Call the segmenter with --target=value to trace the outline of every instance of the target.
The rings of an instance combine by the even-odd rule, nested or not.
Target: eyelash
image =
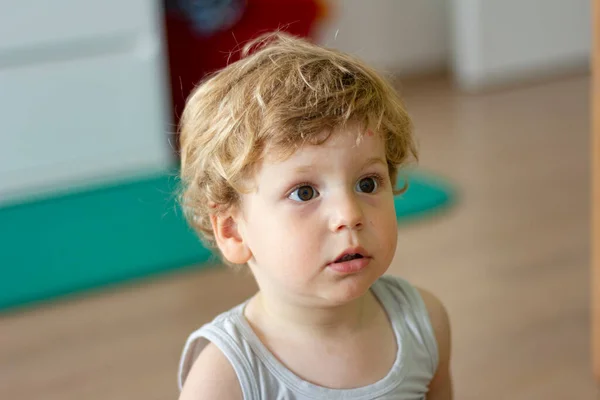
[[[287,192],[286,197],[287,198],[289,198],[291,195],[293,193],[300,188],[305,186],[309,186],[315,188],[315,185],[309,182],[301,182],[303,183],[296,184],[292,189]]]
[[[358,179],[357,183],[366,178],[373,178],[377,184],[377,191],[382,187],[384,186],[385,182],[385,180],[381,175],[377,174],[370,174],[372,175],[367,175],[362,177]],[[309,186],[314,188],[318,193],[318,191],[315,186],[315,185],[309,182],[303,182],[296,185],[290,190],[286,193],[286,198],[289,198],[291,195],[293,193],[300,188],[305,186]],[[373,194],[371,193],[366,193],[369,194]]]
[[[381,188],[385,183],[385,181],[383,177],[381,175],[377,174],[371,174],[373,175],[368,175],[360,178],[359,181],[366,178],[372,178],[376,181],[377,185],[377,189]]]

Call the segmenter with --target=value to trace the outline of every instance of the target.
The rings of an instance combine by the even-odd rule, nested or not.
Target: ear
[[[217,245],[226,259],[233,264],[246,264],[252,256],[251,252],[240,232],[236,216],[233,213],[227,212],[225,213],[213,214],[210,218]]]

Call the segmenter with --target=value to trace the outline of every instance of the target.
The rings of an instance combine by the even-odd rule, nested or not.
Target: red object
[[[253,38],[264,33],[279,30],[301,37],[310,37],[317,21],[323,14],[322,4],[317,0],[247,0],[246,7],[239,21],[230,29],[205,37],[194,31],[184,16],[171,12],[166,14],[166,31],[173,112],[173,122],[177,124],[185,104],[185,100],[198,82],[207,74],[220,69],[239,59],[239,52],[234,51]],[[176,150],[179,151],[179,141],[176,140]]]

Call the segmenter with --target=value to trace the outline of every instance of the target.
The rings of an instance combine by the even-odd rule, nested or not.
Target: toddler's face
[[[387,270],[395,253],[397,238],[397,224],[395,216],[392,188],[388,171],[383,140],[379,135],[367,134],[357,143],[356,130],[347,130],[334,133],[327,142],[319,146],[307,145],[282,162],[267,157],[255,177],[256,188],[254,192],[242,196],[242,217],[238,227],[252,254],[249,264],[261,288],[298,301],[318,305],[340,304],[358,297],[365,293],[373,282]]]

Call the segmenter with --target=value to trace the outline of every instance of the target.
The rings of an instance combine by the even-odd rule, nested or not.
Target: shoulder
[[[452,381],[450,369],[451,347],[451,332],[450,321],[447,310],[441,301],[434,295],[430,292],[421,288],[417,288],[422,298],[428,313],[437,343],[439,360],[436,372],[430,384],[430,390],[429,397],[433,399],[452,399]]]
[[[220,399],[229,400],[239,400],[243,399],[241,387],[234,369],[230,362],[223,353],[216,345],[209,343],[197,357],[184,383],[179,399],[184,400]]]
[[[427,290],[421,288],[417,288],[418,292],[419,292],[427,310],[436,338],[439,342],[450,334],[450,320],[446,308],[439,298]]]

